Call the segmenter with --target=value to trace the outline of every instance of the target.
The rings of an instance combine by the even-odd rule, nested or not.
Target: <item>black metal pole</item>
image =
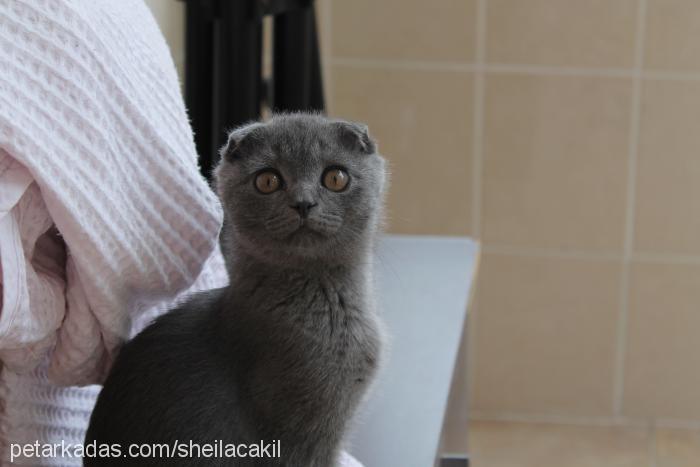
[[[212,152],[211,138],[212,118],[212,97],[210,91],[213,80],[213,3],[208,0],[203,1],[186,1],[186,8],[185,53],[186,53],[184,90],[187,108],[194,134],[195,143],[203,173],[208,173],[211,166],[211,160],[209,156]]]
[[[313,1],[305,7],[295,9],[276,15],[274,25],[274,82],[273,109],[279,111],[310,111],[315,110],[322,111],[324,108],[321,77],[319,51],[317,37]]]
[[[218,19],[215,30],[214,65],[214,81],[212,89],[213,105],[213,124],[212,145],[218,150],[225,142],[226,132],[236,126],[259,118],[261,109],[262,83],[261,57],[262,53],[262,23],[255,13],[253,2],[237,0],[225,0],[219,2]],[[216,152],[213,156],[214,160],[218,157]]]
[[[317,20],[314,10],[312,6],[312,45],[310,95],[310,108],[321,112],[325,112],[325,104],[323,83],[322,74],[322,63],[320,51]]]
[[[274,15],[274,56],[271,106],[274,110],[291,111],[324,111],[320,56],[313,4],[313,0],[186,0],[186,39],[185,98],[193,129],[202,171],[208,178],[218,159],[218,150],[225,142],[226,132],[236,126],[260,117],[263,94],[262,67],[262,18],[266,15]]]

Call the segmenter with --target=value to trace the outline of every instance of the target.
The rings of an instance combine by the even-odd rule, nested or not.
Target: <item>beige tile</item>
[[[461,426],[467,423],[468,419],[468,372],[467,363],[468,359],[467,350],[467,330],[465,329],[456,364],[454,370],[448,405],[448,411],[446,415],[446,423],[456,426]]]
[[[700,328],[700,314],[697,309],[700,302],[700,265],[645,263],[633,263],[630,285],[628,328],[623,405],[625,414],[630,416],[655,417],[679,419],[700,419],[700,341],[698,337]]]
[[[645,60],[645,67],[652,69],[679,70],[700,70],[700,42],[698,38],[700,34],[700,3],[696,0],[647,0],[647,30],[645,44],[646,53]]]
[[[644,82],[637,175],[637,189],[635,240],[635,250],[645,252],[688,254],[700,254],[700,216],[696,215],[700,208],[700,159],[697,154],[700,149],[700,134],[697,123],[700,119],[700,83],[693,82],[648,80]]]
[[[442,452],[446,453],[461,454],[469,452],[468,445],[468,425],[464,424],[460,425],[447,423],[445,429],[442,447]]]
[[[172,2],[168,0],[145,0],[155,18],[162,32],[171,51],[171,53],[176,64],[184,64],[185,54],[184,40],[185,26],[185,4],[178,2]]]
[[[443,452],[463,453],[467,452],[466,440],[466,430],[469,422],[468,397],[468,348],[469,344],[468,339],[469,323],[463,331],[463,338],[460,345],[457,361],[456,361],[445,420],[445,428],[443,434]],[[470,304],[470,314],[473,307]]]
[[[472,126],[472,78],[468,73],[396,70],[343,67],[335,66],[334,73],[333,111],[337,116],[368,122],[371,133],[379,140],[379,149],[389,160],[391,167],[391,187],[389,195],[389,223],[392,231],[407,233],[466,234],[470,232],[472,182],[471,154]]]
[[[696,467],[700,465],[700,430],[670,429],[672,428],[660,428],[656,430],[656,456],[657,458],[656,467]]]
[[[628,67],[633,66],[638,0],[489,0],[487,11],[487,61],[494,63],[509,63],[539,65],[555,65],[585,67]]]
[[[617,262],[513,256],[486,253],[482,258],[477,297],[478,315],[474,390],[471,407],[482,413],[526,413],[594,416],[611,414],[613,395],[613,368],[618,310],[620,266]]]
[[[488,244],[504,244],[523,247],[545,247],[619,251],[623,241],[625,212],[631,84],[627,79],[497,74],[488,74],[486,87],[483,180],[483,240]]]
[[[647,467],[651,465],[648,446],[650,442],[648,429],[638,428],[582,426],[533,423],[476,421],[471,423],[469,430],[469,444],[474,467]]]
[[[429,4],[420,0],[354,0],[350,1],[333,1],[332,9],[333,53],[335,57],[346,57],[364,59],[397,59],[429,61],[472,62],[474,57],[475,29],[475,0],[432,0]]]

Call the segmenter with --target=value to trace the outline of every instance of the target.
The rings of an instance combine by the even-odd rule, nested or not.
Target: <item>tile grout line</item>
[[[647,71],[642,71],[642,80],[659,80],[682,81],[700,81],[700,73],[695,72],[669,71],[662,71],[658,70],[654,71],[651,70]]]
[[[629,79],[685,81],[700,81],[700,73],[695,71],[665,70],[638,70],[634,68],[608,68],[578,67],[551,65],[541,65],[501,63],[490,63],[436,62],[415,60],[393,59],[370,59],[347,57],[331,57],[331,65],[359,68],[376,68],[419,71],[468,72],[475,72],[511,74],[520,74],[550,76],[569,76]]]
[[[525,74],[575,76],[586,76],[624,78],[630,79],[634,77],[634,70],[622,68],[618,69],[610,68],[592,68],[550,65],[538,65],[499,63],[487,63],[483,57],[480,62],[477,57],[474,62],[455,62],[443,61],[439,62],[419,60],[401,59],[374,59],[347,57],[333,57],[333,65],[362,68],[377,68],[420,71],[469,72],[475,72]],[[668,73],[672,75],[678,75],[685,76],[681,73]],[[655,72],[654,76],[661,75]],[[477,43],[477,56],[479,47]]]
[[[490,421],[536,423],[546,423],[568,425],[613,427],[615,426],[635,428],[652,428],[656,430],[660,428],[674,429],[692,431],[700,431],[700,421],[681,419],[647,418],[640,418],[620,416],[592,416],[558,415],[537,413],[495,412],[473,410],[470,414],[469,419],[475,421]]]
[[[612,261],[621,261],[624,254],[616,252],[596,251],[579,250],[564,248],[560,249],[544,248],[521,247],[506,245],[482,245],[481,249],[483,253],[524,257],[539,257],[551,259],[562,259]]]
[[[482,186],[483,146],[484,89],[485,76],[482,68],[485,56],[486,0],[477,0],[476,6],[475,31],[476,38],[475,45],[475,56],[477,64],[477,69],[474,77],[473,88],[474,95],[473,108],[472,177],[472,236],[478,240],[481,235],[481,208]],[[467,325],[467,343],[466,347],[467,355],[466,361],[467,367],[467,414],[469,411],[470,401],[474,393],[477,356],[477,345],[478,313],[476,300],[472,298]],[[476,293],[476,286],[472,286],[472,293]]]
[[[566,259],[600,261],[623,261],[625,257],[623,252],[586,250],[572,249],[564,247],[558,249],[549,247],[542,248],[532,247],[525,247],[503,244],[482,244],[481,249],[482,253],[527,257],[540,257],[550,259]],[[647,263],[700,266],[700,255],[684,255],[664,253],[644,252],[631,252],[629,260],[634,262]]]
[[[627,198],[623,255],[619,297],[619,314],[617,322],[617,335],[614,367],[613,394],[613,415],[618,416],[622,415],[624,393],[625,365],[627,341],[627,331],[629,312],[630,275],[630,266],[633,250],[636,201],[636,183],[638,150],[640,134],[642,75],[642,71],[644,56],[646,20],[646,0],[640,0],[638,8],[636,35],[634,77],[632,83],[632,95],[631,116],[628,146]]]
[[[476,8],[476,72],[474,78],[473,138],[472,153],[473,161],[472,171],[473,188],[472,211],[472,235],[479,239],[481,235],[481,213],[483,154],[484,111],[485,89],[485,78],[483,69],[485,54],[486,11],[487,5],[485,0],[478,0]]]
[[[443,71],[472,72],[477,71],[477,65],[473,63],[447,62],[436,62],[395,59],[369,59],[345,57],[332,57],[332,65],[341,66],[363,68],[378,68],[404,70]]]
[[[635,78],[635,69],[617,68],[594,68],[563,66],[549,65],[507,64],[507,63],[489,63],[484,65],[488,72],[495,73],[529,74],[559,76],[607,77],[610,78]]]
[[[631,253],[631,260],[636,262],[669,264],[684,265],[700,265],[700,256],[696,255],[684,255],[647,252]]]
[[[533,423],[567,425],[595,427],[614,427],[637,428],[649,428],[652,424],[651,420],[620,417],[604,416],[582,416],[539,414],[507,413],[502,413],[494,414],[476,411],[470,415],[470,420],[477,421],[511,422],[524,423]]]

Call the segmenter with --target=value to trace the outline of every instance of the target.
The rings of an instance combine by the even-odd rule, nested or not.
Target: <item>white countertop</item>
[[[468,301],[478,262],[479,244],[469,238],[413,236],[390,236],[382,239],[377,258],[377,287],[380,297],[381,313],[390,337],[388,356],[365,405],[361,410],[350,437],[349,451],[367,467],[429,467],[435,465],[454,370],[465,321]]]

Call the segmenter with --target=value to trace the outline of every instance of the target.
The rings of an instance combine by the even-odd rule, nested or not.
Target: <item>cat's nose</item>
[[[307,201],[303,201],[289,206],[292,207],[290,208],[297,210],[299,214],[302,218],[307,218],[310,210],[318,204]]]

